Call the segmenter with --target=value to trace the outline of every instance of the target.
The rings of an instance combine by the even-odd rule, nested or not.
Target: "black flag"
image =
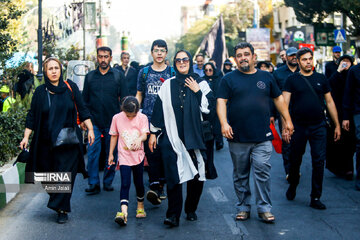
[[[209,32],[204,38],[200,46],[200,50],[205,52],[210,58],[214,59],[216,63],[216,67],[221,70],[224,62],[227,57],[227,52],[225,38],[225,33],[224,35],[225,30],[224,23],[222,15],[221,15],[217,21],[214,24]]]

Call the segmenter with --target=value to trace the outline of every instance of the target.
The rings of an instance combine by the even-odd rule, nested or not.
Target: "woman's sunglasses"
[[[175,61],[177,63],[181,63],[182,62],[186,64],[189,63],[190,59],[187,57],[183,58],[182,59],[180,58],[176,58]]]

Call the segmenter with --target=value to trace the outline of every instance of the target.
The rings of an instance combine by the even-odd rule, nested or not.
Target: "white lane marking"
[[[213,198],[216,202],[227,202],[229,201],[227,197],[225,195],[221,188],[222,187],[212,187],[211,189],[210,187],[208,191]]]

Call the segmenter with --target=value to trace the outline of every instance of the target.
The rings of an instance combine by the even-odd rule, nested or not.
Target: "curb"
[[[0,197],[0,209],[4,207],[16,196],[19,191],[15,192],[13,191],[9,192],[6,185],[9,184],[13,185],[14,184],[23,184],[25,179],[25,168],[26,164],[24,163],[18,163],[14,166],[12,166],[14,160],[0,168],[0,190],[1,188]],[[1,191],[4,189],[5,189],[5,191]]]

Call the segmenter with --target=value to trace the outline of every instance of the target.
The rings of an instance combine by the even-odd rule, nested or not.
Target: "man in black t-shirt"
[[[272,76],[269,72],[262,71],[255,68],[255,58],[254,49],[252,45],[248,43],[239,43],[235,48],[235,57],[238,69],[226,74],[221,81],[218,93],[217,106],[217,111],[221,125],[222,135],[228,139],[229,143],[229,148],[233,163],[234,168],[233,173],[234,186],[239,202],[239,211],[236,216],[236,220],[247,220],[250,216],[250,205],[251,193],[249,183],[250,168],[253,167],[255,186],[256,189],[255,194],[258,214],[261,219],[267,222],[272,222],[276,219],[271,213],[272,204],[270,197],[270,158],[272,150],[272,146],[271,141],[273,137],[270,127],[270,107],[269,102],[272,97],[275,105],[283,117],[285,121],[283,125],[287,132],[292,133],[293,127],[285,102]],[[288,141],[291,135],[286,135]]]
[[[333,49],[333,61],[329,62],[326,63],[325,68],[325,75],[328,80],[337,70],[338,69],[338,65],[337,60],[340,58],[342,49],[338,46],[334,46]]]
[[[302,157],[305,151],[307,140],[310,143],[313,169],[312,174],[312,184],[311,201],[310,206],[316,209],[326,209],[326,207],[320,200],[322,188],[324,168],[324,164],[326,157],[326,125],[324,112],[325,108],[324,99],[326,103],[326,106],[335,125],[334,138],[336,142],[340,137],[340,127],[336,108],[330,92],[330,87],[328,82],[324,75],[313,72],[313,53],[311,49],[307,48],[302,48],[297,53],[297,60],[300,68],[300,72],[290,75],[286,80],[283,93],[286,102],[290,107],[290,114],[294,124],[295,131],[291,139],[290,148],[290,158],[289,179],[290,185],[286,193],[287,200],[293,200],[296,195],[296,188],[299,183],[299,173]]]

